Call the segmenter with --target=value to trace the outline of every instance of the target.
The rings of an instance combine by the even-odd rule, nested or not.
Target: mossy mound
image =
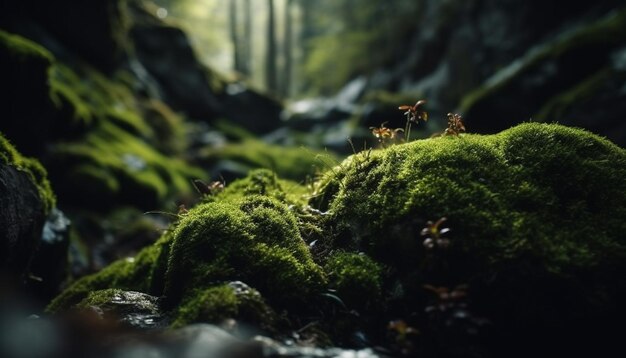
[[[276,315],[266,304],[259,292],[249,287],[241,282],[231,282],[231,283],[214,286],[200,291],[190,296],[188,300],[182,303],[176,311],[174,315],[175,319],[172,323],[172,327],[180,327],[197,322],[214,322],[219,323],[230,318],[234,318],[247,323],[251,323],[258,327],[271,330],[276,320]]]
[[[422,251],[418,233],[426,221],[446,216],[455,232],[456,246],[480,256],[485,264],[493,264],[528,254],[543,261],[550,271],[559,272],[566,270],[600,265],[622,253],[625,243],[619,239],[626,228],[626,190],[626,152],[608,141],[584,131],[561,126],[526,123],[492,136],[469,135],[429,139],[353,156],[328,174],[314,202],[322,209],[332,213],[328,222],[374,257],[389,255],[383,248],[406,245],[417,252]]]
[[[475,308],[497,321],[504,334],[539,337],[553,329],[561,330],[559,334],[572,334],[573,323],[597,324],[619,311],[621,302],[626,295],[626,281],[621,273],[626,269],[626,205],[626,151],[589,132],[553,124],[526,123],[495,135],[463,135],[428,139],[352,156],[327,174],[312,202],[321,210],[327,211],[325,232],[334,234],[331,246],[362,251],[393,269],[386,279],[387,288],[396,287],[393,308],[397,314],[405,314],[427,302],[430,293],[422,287],[426,284],[449,287],[469,283]],[[448,217],[450,247],[446,250],[428,250],[420,234],[427,221],[441,218]]]
[[[76,305],[92,291],[113,288],[145,292],[157,296],[163,296],[165,308],[176,312],[173,322],[189,322],[201,319],[226,318],[228,312],[248,312],[243,316],[252,317],[249,307],[263,307],[261,298],[251,301],[242,296],[237,296],[227,310],[221,304],[213,307],[223,312],[212,311],[210,303],[214,297],[233,297],[222,286],[224,282],[242,281],[259,291],[270,303],[278,307],[298,309],[298,305],[324,288],[325,276],[321,268],[314,263],[299,230],[299,221],[289,208],[288,203],[291,195],[284,192],[274,174],[268,171],[261,170],[250,173],[249,177],[235,183],[218,195],[208,197],[205,201],[180,216],[173,230],[169,231],[155,244],[144,249],[135,258],[119,260],[98,273],[81,279],[76,282],[49,305],[48,310],[53,312]],[[269,317],[266,311],[258,311],[259,317]]]

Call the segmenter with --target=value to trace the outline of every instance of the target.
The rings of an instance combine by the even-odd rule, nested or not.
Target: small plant
[[[222,177],[222,181],[214,181],[208,184],[198,179],[193,180],[192,182],[197,191],[202,195],[215,195],[223,191],[226,185],[225,181]]]
[[[446,227],[441,227],[442,225],[447,219],[445,216],[433,223],[432,221],[428,221],[425,226],[421,231],[421,236],[426,237],[423,244],[426,249],[431,250],[438,248],[444,249],[448,248],[450,244],[450,240],[442,236],[450,231],[450,229]]]
[[[418,100],[414,106],[406,105],[402,105],[398,107],[399,110],[403,110],[407,120],[405,128],[406,138],[406,142],[409,142],[410,136],[411,125],[413,122],[417,124],[420,120],[423,121],[428,121],[428,113],[420,108],[427,103],[425,100]]]
[[[392,140],[397,138],[399,132],[403,132],[405,130],[401,128],[391,129],[386,127],[387,122],[383,122],[379,127],[370,127],[372,134],[376,137],[383,147],[385,146],[386,140]]]
[[[447,113],[448,125],[443,135],[448,135],[457,136],[461,133],[464,133],[466,130],[461,116],[458,114]]]

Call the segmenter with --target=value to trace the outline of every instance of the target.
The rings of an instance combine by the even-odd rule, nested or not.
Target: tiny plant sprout
[[[421,236],[426,237],[423,244],[426,249],[431,250],[437,247],[438,248],[444,249],[448,248],[450,244],[450,240],[442,236],[450,231],[450,229],[446,227],[441,227],[443,223],[448,219],[442,216],[437,222],[428,221],[425,226],[421,231]]]
[[[458,114],[447,113],[448,125],[443,135],[448,135],[457,136],[461,133],[464,133],[466,130],[461,116]]]
[[[198,179],[194,179],[192,183],[198,192],[202,195],[215,195],[219,193],[224,190],[225,186],[225,181],[214,181],[208,184]]]
[[[404,130],[401,128],[391,129],[386,127],[387,122],[383,122],[379,127],[369,127],[372,133],[378,140],[383,146],[388,138],[392,140],[397,137],[398,133]]]
[[[411,123],[414,122],[417,124],[420,120],[423,121],[428,121],[428,113],[420,108],[427,102],[424,100],[418,100],[414,106],[408,105],[402,105],[397,108],[400,110],[405,111],[404,114],[407,120],[405,128],[406,138],[407,143],[410,139],[410,135]]]

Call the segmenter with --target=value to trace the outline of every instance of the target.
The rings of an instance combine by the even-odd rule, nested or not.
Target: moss
[[[127,290],[143,292],[158,296],[162,295],[164,276],[172,238],[171,233],[167,232],[156,243],[143,249],[134,257],[125,258],[118,260],[96,273],[81,278],[73,283],[50,303],[46,309],[47,312],[54,313],[72,307],[88,297],[90,293],[94,291],[112,289]]]
[[[180,327],[197,322],[203,322],[220,323],[226,319],[233,318],[245,322],[271,328],[274,320],[274,315],[264,301],[258,291],[249,288],[244,291],[239,292],[230,284],[224,284],[205,289],[197,293],[190,295],[190,299],[182,303],[174,315],[175,319],[172,323],[172,328]]]
[[[54,58],[51,53],[44,48],[34,42],[20,36],[8,33],[4,31],[0,30],[0,47],[2,47],[2,52],[5,51],[15,58],[23,62],[37,62],[42,63],[44,67],[48,67],[52,62]]]
[[[266,169],[257,169],[249,172],[247,176],[232,183],[227,185],[224,191],[215,197],[208,197],[204,199],[208,201],[240,199],[252,195],[258,195],[267,196],[278,200],[290,205],[304,205],[308,199],[308,189],[292,181],[280,179],[273,171]]]
[[[34,185],[37,189],[40,198],[46,215],[49,213],[56,204],[56,197],[47,178],[47,172],[39,162],[35,159],[22,156],[12,144],[0,133],[0,163],[7,165],[13,166],[26,173]]]
[[[176,302],[188,294],[191,289],[205,286],[212,282],[239,280],[250,284],[271,301],[280,304],[287,304],[301,300],[311,293],[320,288],[324,281],[324,276],[320,268],[314,263],[298,230],[295,217],[287,209],[285,205],[274,199],[262,196],[250,196],[242,200],[227,202],[212,202],[199,205],[183,217],[174,233],[174,239],[169,260],[165,294],[171,301]]]
[[[235,163],[236,166],[231,165],[231,167],[238,167],[240,172],[245,173],[252,169],[263,168],[272,170],[282,178],[296,180],[301,180],[314,175],[319,172],[324,165],[318,156],[323,155],[335,158],[331,154],[314,151],[302,147],[284,146],[270,144],[254,138],[247,138],[237,142],[231,142],[221,147],[204,149],[201,154],[203,160],[209,165],[217,163]]]
[[[526,123],[493,136],[469,135],[428,139],[373,152],[368,158],[364,153],[351,157],[327,176],[314,204],[331,211],[328,221],[338,240],[349,246],[361,248],[373,256],[403,269],[416,270],[424,254],[418,233],[425,222],[447,216],[455,233],[454,244],[460,252],[471,253],[466,260],[483,268],[526,257],[533,257],[551,272],[573,272],[616,263],[625,257],[624,241],[618,240],[626,228],[625,188],[626,155],[624,150],[603,139],[584,131],[561,126]],[[457,275],[461,278],[473,272],[459,263]]]
[[[325,283],[325,276],[321,268],[314,263],[300,233],[298,220],[285,201],[280,200],[288,197],[280,187],[280,182],[272,172],[260,170],[238,183],[234,183],[224,192],[198,205],[180,217],[174,228],[166,234],[155,244],[144,249],[135,258],[119,260],[96,274],[80,279],[54,300],[47,309],[52,312],[70,307],[85,298],[91,291],[112,288],[145,292],[166,298],[167,308],[172,310],[178,306],[182,307],[180,322],[185,322],[195,317],[210,317],[206,307],[201,310],[195,306],[210,299],[206,295],[213,296],[217,291],[206,291],[222,282],[243,281],[257,289],[272,303],[282,307],[298,307],[297,303],[306,301],[310,295],[321,290]],[[235,195],[226,191],[237,188],[244,193]]]
[[[324,267],[329,279],[329,286],[337,290],[337,294],[349,308],[354,308],[358,310],[371,309],[381,310],[383,275],[382,266],[364,254],[360,254],[344,252],[338,252],[330,257]]]
[[[182,194],[190,192],[190,179],[203,177],[204,173],[200,170],[190,166],[181,160],[167,157],[157,151],[145,142],[111,122],[104,122],[89,132],[81,142],[59,144],[52,149],[59,171],[72,172],[76,176],[67,176],[63,183],[58,184],[65,190],[76,191],[93,195],[89,200],[93,206],[94,197],[100,199],[97,204],[102,208],[114,201],[137,205],[145,209],[154,209],[158,203],[173,194]]]

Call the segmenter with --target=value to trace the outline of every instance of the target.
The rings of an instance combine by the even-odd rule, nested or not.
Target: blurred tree
[[[243,7],[243,34],[242,45],[241,72],[249,77],[252,75],[252,58],[253,54],[252,49],[252,28],[253,30],[252,9],[251,0],[244,0]]]
[[[274,0],[268,0],[268,10],[267,33],[266,67],[266,89],[275,93],[277,89],[277,51],[276,26]]]
[[[292,44],[293,36],[293,15],[294,0],[287,0],[284,14],[285,30],[283,48],[284,64],[281,93],[284,97],[289,97],[291,93],[291,89],[293,68],[293,48]]]
[[[232,44],[233,52],[233,67],[234,71],[238,72],[242,72],[241,55],[241,43],[239,38],[238,23],[237,4],[237,0],[229,0],[229,22],[230,36]]]

